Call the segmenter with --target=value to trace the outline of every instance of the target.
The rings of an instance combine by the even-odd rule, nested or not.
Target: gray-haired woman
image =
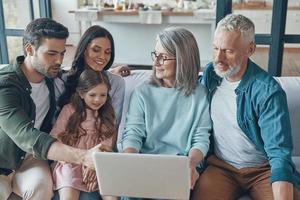
[[[162,154],[181,155],[185,155],[190,158],[191,180],[191,189],[199,176],[196,167],[200,164],[207,152],[209,147],[209,139],[211,128],[211,122],[209,114],[209,107],[206,90],[198,81],[198,73],[200,69],[200,58],[197,43],[192,33],[186,29],[178,27],[168,27],[158,35],[154,51],[151,54],[153,61],[153,73],[151,81],[140,86],[135,89],[131,98],[123,135],[122,146],[124,152],[133,153]]]

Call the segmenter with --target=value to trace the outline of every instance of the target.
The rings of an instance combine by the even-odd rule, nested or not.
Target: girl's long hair
[[[73,146],[76,144],[81,136],[86,134],[86,130],[83,129],[81,125],[84,120],[85,122],[87,115],[86,111],[87,107],[84,100],[80,96],[79,94],[85,93],[100,84],[105,84],[109,91],[110,87],[109,81],[104,72],[97,72],[91,69],[87,69],[82,72],[79,78],[78,84],[76,90],[71,99],[71,103],[75,111],[70,117],[67,124],[65,132],[59,139],[64,143]],[[107,99],[105,103],[97,110],[98,114],[96,118],[96,123],[95,125],[98,136],[98,143],[107,138],[115,137],[117,132],[116,126],[116,122],[114,110],[111,104],[111,100],[108,94]]]

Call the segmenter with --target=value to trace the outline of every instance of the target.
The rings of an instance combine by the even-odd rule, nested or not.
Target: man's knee
[[[210,176],[209,175],[204,173],[204,174],[201,175],[196,183],[192,192],[192,199],[194,200],[205,199],[209,196],[211,196],[213,188],[215,188],[214,183]]]
[[[0,175],[0,198],[1,200],[5,200],[8,199],[8,198],[12,192],[11,181],[10,177],[5,175]]]
[[[14,192],[25,199],[35,200],[36,199],[51,199],[53,194],[53,184],[51,172],[47,162],[42,160],[38,160],[34,159],[31,155],[27,155],[27,156],[20,168],[15,174],[13,181],[13,192]]]
[[[46,177],[35,177],[37,178],[33,179],[27,183],[24,183],[23,181],[23,185],[21,185],[17,186],[21,189],[18,189],[16,193],[21,196],[22,196],[24,200],[37,200],[42,199],[49,200],[52,198],[53,194],[53,185],[52,178]]]
[[[22,195],[23,199],[26,200],[38,200],[42,199],[47,200],[51,200],[53,196],[53,192],[52,187],[49,187],[43,184],[40,185],[40,186],[33,188],[29,188],[25,189],[24,193]]]

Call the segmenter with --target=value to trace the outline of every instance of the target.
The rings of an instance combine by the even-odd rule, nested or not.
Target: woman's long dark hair
[[[66,104],[70,102],[71,95],[75,93],[75,91],[78,81],[78,79],[80,75],[83,71],[84,70],[89,68],[86,64],[84,57],[85,52],[88,46],[91,42],[93,39],[98,38],[104,38],[102,37],[108,38],[111,44],[111,56],[109,61],[105,67],[104,66],[104,70],[108,70],[112,65],[114,61],[115,54],[114,41],[112,36],[110,32],[106,29],[100,26],[96,25],[89,27],[82,36],[78,44],[74,58],[71,68],[66,77],[67,78],[63,78],[65,82],[65,86],[66,88],[64,92],[59,98],[58,102],[58,106],[61,108]]]
[[[73,146],[76,144],[81,135],[85,135],[86,131],[81,127],[82,122],[86,120],[87,115],[86,110],[87,108],[83,98],[81,98],[79,94],[83,94],[89,91],[93,88],[100,84],[104,84],[110,89],[109,81],[106,76],[103,75],[103,72],[97,72],[91,69],[87,69],[82,72],[79,78],[78,85],[76,88],[76,92],[72,95],[71,103],[75,111],[70,117],[67,122],[66,131],[61,135],[59,139],[64,143]],[[100,142],[104,139],[109,138],[116,136],[117,131],[116,130],[115,116],[114,112],[109,95],[108,95],[105,103],[102,107],[98,109],[98,114],[96,120],[96,130],[98,134],[98,142]]]

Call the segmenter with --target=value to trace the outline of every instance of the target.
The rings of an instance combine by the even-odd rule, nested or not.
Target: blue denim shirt
[[[295,166],[291,159],[293,147],[289,114],[287,103],[286,95],[284,91],[274,78],[273,78],[267,73],[249,59],[247,69],[240,83],[236,89],[235,92],[237,96],[237,122],[242,131],[246,134],[249,139],[256,145],[257,149],[265,153],[269,161],[271,168],[271,182],[282,181],[290,182],[299,188],[300,184],[300,174],[296,171]],[[208,89],[210,103],[217,87],[221,84],[222,78],[217,75],[214,70],[213,64],[209,63],[206,67],[201,81]]]

